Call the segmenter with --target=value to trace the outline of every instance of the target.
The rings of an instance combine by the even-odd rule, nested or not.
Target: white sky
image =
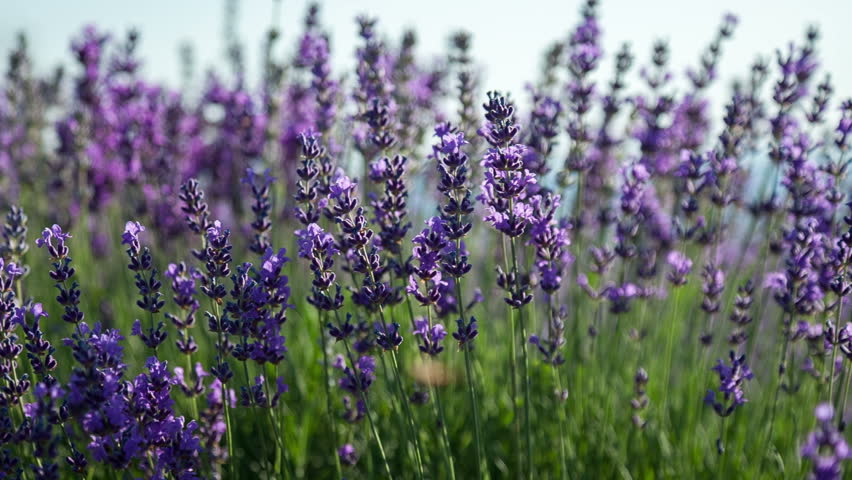
[[[745,74],[756,54],[768,55],[793,40],[800,41],[806,25],[812,23],[821,26],[820,54],[823,68],[831,72],[838,98],[852,95],[852,28],[852,0],[715,0],[602,0],[600,11],[604,50],[609,56],[625,41],[630,41],[639,65],[647,63],[652,42],[661,37],[671,42],[671,64],[678,74],[698,61],[698,55],[711,39],[724,12],[732,12],[741,18],[733,40],[726,45],[719,69],[720,79],[711,93],[714,114],[719,115],[731,78]],[[462,27],[474,33],[473,54],[486,73],[484,88],[512,91],[515,98],[524,98],[523,84],[537,78],[544,47],[567,34],[577,22],[580,2],[551,0],[497,1],[430,0],[425,2],[402,0],[334,0],[322,2],[321,20],[331,34],[336,73],[351,65],[357,41],[355,18],[360,12],[378,16],[380,32],[396,42],[405,26],[418,29],[420,53],[437,56],[444,50],[450,33]],[[180,76],[178,45],[186,40],[194,44],[198,69],[218,64],[222,70],[224,0],[148,0],[134,3],[109,0],[52,1],[48,0],[22,0],[6,6],[0,20],[0,53],[10,50],[17,30],[26,30],[38,69],[43,70],[59,61],[70,62],[69,41],[86,23],[94,23],[121,36],[129,27],[136,26],[142,33],[140,50],[147,77],[177,86]],[[246,48],[249,79],[257,72],[260,44],[273,16],[272,0],[242,0],[239,15],[239,31]],[[288,51],[300,31],[307,0],[283,0],[280,26]],[[608,61],[602,65],[603,78],[608,78],[612,66]]]

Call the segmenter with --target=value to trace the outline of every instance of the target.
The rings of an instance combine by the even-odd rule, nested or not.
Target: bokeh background
[[[236,11],[229,9],[227,0],[148,0],[140,3],[105,0],[56,1],[52,0],[9,1],[0,20],[0,51],[7,51],[14,46],[16,31],[26,31],[37,70],[73,60],[69,53],[69,41],[88,22],[120,35],[133,26],[143,34],[138,56],[144,60],[143,72],[147,78],[179,86],[182,82],[180,45],[191,45],[195,60],[194,81],[203,82],[204,72],[211,67],[224,71],[226,15],[234,19],[235,30],[243,46],[248,79],[258,79],[262,41],[270,25],[276,23],[286,41],[279,43],[279,55],[287,54],[300,30],[308,0],[235,0]],[[671,66],[682,69],[697,62],[698,57],[713,35],[724,12],[735,13],[741,20],[732,40],[725,44],[718,80],[708,91],[712,104],[723,105],[734,77],[745,74],[756,55],[772,56],[778,47],[801,38],[806,24],[818,24],[823,38],[819,45],[822,71],[829,71],[839,92],[852,85],[852,28],[852,0],[717,0],[605,0],[599,7],[605,58],[596,73],[601,80],[610,77],[612,55],[623,42],[629,40],[640,64],[649,56],[653,40],[667,38],[671,47]],[[380,30],[398,40],[405,28],[416,27],[420,53],[437,57],[445,50],[449,33],[462,28],[474,33],[473,56],[483,69],[483,88],[510,91],[522,106],[527,99],[522,90],[525,82],[536,77],[545,47],[566,36],[577,20],[580,0],[533,0],[517,1],[453,0],[408,1],[392,0],[337,0],[321,2],[322,21],[331,35],[335,72],[352,67],[357,37],[356,15],[366,13],[380,17]]]

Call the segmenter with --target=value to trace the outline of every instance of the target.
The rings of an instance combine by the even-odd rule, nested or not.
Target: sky
[[[604,53],[610,58],[623,42],[630,42],[639,66],[648,63],[652,42],[661,38],[670,42],[671,64],[677,74],[698,63],[698,56],[713,37],[722,15],[730,11],[741,19],[733,39],[725,45],[716,86],[709,93],[719,113],[732,79],[745,76],[756,55],[771,56],[775,50],[802,38],[807,24],[819,25],[822,33],[819,51],[825,71],[830,71],[838,97],[852,96],[852,64],[850,60],[852,0],[714,0],[602,0],[600,10]],[[352,65],[357,41],[356,15],[365,13],[379,17],[379,31],[395,44],[406,27],[418,30],[419,52],[426,57],[442,55],[451,33],[463,28],[473,33],[473,56],[482,67],[484,88],[514,92],[514,97],[523,97],[524,84],[537,78],[544,49],[558,39],[564,39],[578,21],[580,1],[528,0],[511,2],[500,0],[430,0],[425,2],[377,0],[333,0],[322,2],[321,20],[332,36],[333,60],[338,72]],[[180,81],[179,44],[191,42],[200,72],[211,66],[225,70],[223,37],[225,0],[147,0],[139,3],[108,0],[21,0],[6,8],[0,19],[0,51],[7,52],[14,44],[16,31],[26,31],[37,69],[44,71],[60,61],[70,65],[69,41],[87,24],[92,23],[121,37],[132,26],[142,33],[140,51],[148,78],[178,86]],[[258,72],[260,48],[266,31],[274,21],[281,31],[286,51],[292,51],[308,1],[282,0],[279,15],[274,14],[273,0],[241,0],[237,17],[238,32],[244,43],[249,79]],[[608,78],[613,66],[606,60],[601,66],[600,79]]]

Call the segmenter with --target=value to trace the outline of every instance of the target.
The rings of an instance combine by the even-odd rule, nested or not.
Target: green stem
[[[394,478],[391,471],[379,433],[374,422],[368,400],[366,394],[359,384],[358,388],[361,399],[363,401],[366,413],[372,434],[376,441],[385,470],[388,479],[393,479]],[[349,345],[348,339],[344,338],[343,341],[346,352],[348,358],[353,372],[355,372],[355,363],[350,346]],[[335,314],[338,325],[342,325],[339,314],[336,310]]]
[[[467,380],[472,412],[474,417],[476,454],[479,478],[487,475],[487,466],[484,462],[480,416],[479,408],[471,365],[471,354],[469,346],[465,346],[466,380]],[[455,277],[457,303],[461,319],[466,322],[465,301],[463,296],[462,277]],[[467,185],[461,185],[449,193],[455,202],[462,203],[465,195],[469,190]],[[462,256],[462,238],[455,238],[455,255]],[[516,396],[514,366],[514,360],[512,364],[512,396],[513,406]],[[455,215],[456,224],[461,224],[463,217],[461,210],[457,209]],[[454,174],[464,173],[464,166],[457,166]],[[514,347],[514,340],[510,342]],[[516,415],[517,419],[517,410],[515,410]]]
[[[234,470],[233,443],[230,416],[229,398],[227,388],[225,383],[222,383],[221,387],[223,399],[223,405],[226,423],[228,459],[228,468],[233,476]]]
[[[391,350],[393,368],[401,403],[404,411],[409,432],[408,431],[409,441],[413,442],[415,449],[415,461],[418,471],[418,478],[422,479],[424,475],[422,461],[422,455],[418,436],[415,427],[415,423],[412,416],[401,377],[395,350]],[[383,306],[379,305],[379,314],[382,328],[386,330],[387,324],[385,319]],[[373,283],[376,284],[376,279],[375,274],[372,269],[367,269],[368,273]],[[366,247],[362,246],[360,251],[364,258],[368,258]]]
[[[409,317],[410,323],[413,330],[415,328],[414,321],[414,313],[410,297],[406,291],[405,296],[405,300]],[[405,265],[401,249],[400,249],[398,253],[398,261],[401,268]],[[400,278],[403,282],[403,290],[405,293],[405,280],[404,276]],[[430,328],[431,326],[431,318],[429,321]],[[429,310],[428,306],[426,310]]]
[[[787,369],[786,364],[786,359],[789,347],[790,340],[790,336],[785,325],[783,331],[785,339],[782,347],[781,356],[779,363],[779,371],[776,389],[775,389],[773,402],[769,418],[769,430],[762,451],[767,452],[773,436],[774,432],[775,419],[781,390],[783,383],[783,377]],[[764,457],[761,461],[759,470],[761,475],[765,464],[766,453],[764,453]],[[789,324],[792,325],[793,321],[793,314],[789,314]]]
[[[330,386],[329,366],[326,340],[323,322],[325,316],[325,312],[319,311],[318,319],[319,325],[319,331],[323,361],[323,374],[327,413],[330,427],[332,431],[333,444],[332,447],[333,455],[338,480],[343,478],[340,460],[336,450],[339,440],[332,404]]]
[[[453,457],[451,451],[451,447],[447,430],[445,413],[439,390],[436,386],[432,385],[432,394],[434,395],[437,406],[440,424],[440,428],[444,446],[444,454],[451,480],[456,480]]]
[[[566,457],[565,435],[564,407],[562,399],[562,393],[563,391],[561,378],[555,366],[554,365],[551,369],[555,387],[557,388],[558,395],[556,397],[560,438],[560,450],[561,478],[568,478],[568,471]]]
[[[234,472],[233,441],[231,422],[230,419],[230,411],[229,398],[226,383],[221,381],[221,386],[223,403],[223,407],[226,423],[227,450],[228,452],[228,468],[233,478]],[[222,362],[224,355],[224,346],[221,325],[217,328],[218,340],[219,362]],[[218,303],[216,299],[211,299],[212,301],[217,321],[221,323],[220,311]]]
[[[394,478],[391,472],[389,465],[383,446],[382,442],[374,422],[366,396],[362,391],[361,398],[365,405],[365,409],[366,413],[373,437],[375,438],[387,476],[390,480]]]
[[[720,454],[722,458],[719,472],[719,478],[726,478],[725,475],[727,460],[726,434],[725,421],[726,417],[722,416],[720,419],[720,440],[721,444],[720,446],[721,450]]]
[[[525,431],[527,462],[527,478],[533,479],[532,445],[530,403],[530,380],[528,362],[527,335],[523,307],[518,309],[521,338],[522,356],[522,369],[524,380],[524,401]],[[521,289],[520,282],[520,274],[518,266],[515,241],[514,237],[510,239],[511,248],[512,266],[515,276],[516,288],[519,293]]]
[[[19,307],[24,305],[24,300],[22,292],[22,282],[20,277],[16,277],[15,281],[15,285],[16,297],[18,300]]]
[[[435,399],[435,403],[437,407],[437,414],[440,425],[440,430],[441,434],[444,457],[451,480],[455,480],[454,464],[451,451],[450,443],[447,431],[445,415],[443,406],[438,389],[432,380],[431,375],[431,369],[429,369],[429,380],[431,392]],[[427,319],[430,330],[432,326],[432,313],[431,308],[427,306]]]
[[[469,398],[472,405],[475,419],[475,424],[478,423],[477,400],[473,377],[470,346],[471,345],[467,344],[462,347],[464,351],[464,356]],[[478,470],[478,478],[482,479],[484,476],[483,466],[481,458],[480,444],[480,440],[478,430],[475,434],[477,455],[478,460],[477,464]]]
[[[471,373],[470,362],[471,364],[471,355],[469,348],[465,347],[465,358],[467,374],[467,380],[471,404],[471,408],[474,418],[476,451],[479,479],[486,475],[487,467],[484,463],[484,457],[482,447],[482,434],[479,407],[477,399],[474,379]],[[456,279],[456,289],[457,303],[459,307],[459,312],[463,321],[467,321],[465,309],[465,302],[463,297],[462,282],[461,276]],[[461,247],[457,244],[457,252]],[[513,386],[514,384],[514,374],[513,376]]]
[[[828,401],[830,405],[834,406],[834,399],[833,395],[835,379],[835,368],[837,356],[837,352],[839,349],[839,343],[838,339],[840,326],[839,325],[842,308],[842,297],[838,297],[836,306],[837,310],[833,329],[834,329],[832,348],[832,354],[830,370],[829,387],[829,392]]]
[[[846,376],[843,397],[843,399],[839,410],[838,408],[839,417],[838,424],[842,425],[844,421],[844,415],[847,401],[850,387],[850,380],[852,380],[852,372],[847,371]]]
[[[287,451],[283,442],[283,436],[273,415],[271,406],[268,408],[262,407],[267,413],[268,418],[272,427],[275,438],[275,444],[279,452],[285,453]],[[287,474],[287,478],[295,478],[292,467],[288,457],[285,457],[285,469]],[[263,382],[266,390],[267,399],[271,400],[270,391],[269,392],[268,382]],[[278,455],[276,452],[276,458]],[[335,459],[337,456],[335,453]]]
[[[672,383],[670,378],[671,372],[674,339],[675,323],[677,319],[681,287],[675,286],[673,309],[669,319],[668,326],[669,332],[666,349],[666,361],[665,372],[663,379],[666,383],[663,400],[662,409],[662,414],[669,419],[668,410],[668,398]]]
[[[193,417],[196,421],[200,420],[198,411],[197,396],[194,391],[191,400],[191,412]],[[190,380],[193,373],[192,365],[191,352],[188,352],[186,356],[186,374]]]
[[[522,464],[520,444],[520,411],[518,399],[517,374],[516,330],[515,319],[515,309],[508,305],[510,333],[508,337],[510,348],[510,359],[511,391],[511,397],[513,409],[513,425],[515,431],[513,437],[514,448],[516,455],[517,468],[520,469]],[[509,258],[507,253],[506,239],[504,235],[502,239],[503,245],[503,252],[504,270],[508,276],[510,272],[509,263]]]
[[[393,368],[397,386],[400,394],[400,398],[407,421],[409,431],[409,435],[413,441],[415,448],[415,454],[419,478],[424,478],[422,462],[423,463],[418,433],[415,428],[415,424],[408,400],[406,396],[403,384],[401,378],[397,355],[395,350],[391,350],[392,368]]]

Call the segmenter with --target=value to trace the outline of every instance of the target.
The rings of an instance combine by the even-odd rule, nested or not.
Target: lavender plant
[[[628,43],[609,52],[608,10],[597,0],[585,0],[566,31],[555,32],[522,99],[481,87],[507,87],[477,56],[478,30],[453,32],[438,60],[428,57],[416,29],[394,32],[372,15],[359,16],[352,68],[338,61],[345,41],[312,3],[294,35],[274,22],[264,29],[259,78],[249,77],[245,44],[236,34],[237,2],[228,2],[226,66],[197,83],[187,48],[181,89],[148,76],[142,55],[146,32],[84,27],[71,43],[69,76],[40,64],[23,35],[13,45],[0,86],[0,203],[6,216],[0,232],[0,479],[447,478],[844,478],[852,382],[852,323],[848,323],[852,226],[848,199],[852,106],[840,75],[831,76],[821,55],[825,42],[816,26],[775,52],[762,52],[740,73],[725,58],[735,31],[755,31],[750,19],[724,13],[692,65],[678,65],[682,45],[656,40],[646,60],[635,60]],[[52,225],[31,239],[31,225]]]

